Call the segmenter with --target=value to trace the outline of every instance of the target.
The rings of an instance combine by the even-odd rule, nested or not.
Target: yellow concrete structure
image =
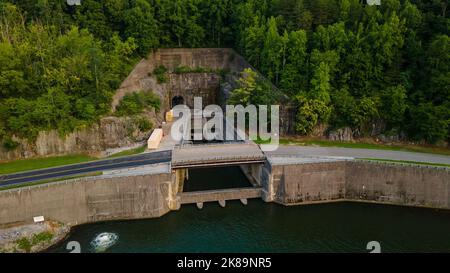
[[[171,111],[166,112],[165,118],[166,122],[172,122],[173,118],[173,110],[169,110]]]
[[[161,141],[163,137],[163,130],[158,128],[159,129],[155,129],[149,138],[147,142],[149,151],[150,150],[154,150],[158,148]]]

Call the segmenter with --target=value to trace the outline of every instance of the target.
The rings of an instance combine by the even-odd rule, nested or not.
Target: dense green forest
[[[0,0],[0,138],[14,134],[27,137],[35,136],[39,130],[58,128],[62,133],[87,125],[109,112],[111,98],[115,90],[138,58],[159,47],[233,47],[268,78],[298,106],[296,129],[299,134],[309,134],[317,124],[328,124],[331,128],[350,127],[362,136],[377,131],[432,143],[450,140],[450,23],[446,0],[381,0],[381,6],[370,6],[363,0],[81,0],[81,6],[68,6],[65,0]],[[267,88],[248,89],[246,103],[255,103],[272,96],[265,94]]]

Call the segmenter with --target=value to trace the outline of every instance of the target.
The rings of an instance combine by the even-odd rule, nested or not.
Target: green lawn
[[[357,159],[364,160],[381,162],[396,163],[413,164],[424,165],[435,166],[446,167],[450,167],[450,164],[440,163],[421,162],[414,161],[398,160],[383,159],[371,158],[359,158]]]
[[[368,143],[358,142],[343,142],[326,140],[306,139],[300,139],[280,138],[280,144],[287,145],[293,145],[310,146],[314,145],[322,147],[337,147],[350,148],[373,149],[383,150],[404,151],[415,152],[437,154],[450,155],[450,149],[441,147],[430,146],[406,145],[397,144],[393,145],[381,144]],[[255,142],[258,143],[258,141]]]
[[[50,157],[42,158],[38,158],[18,160],[8,162],[0,163],[0,174],[6,174],[27,171],[46,168],[59,166],[64,165],[73,164],[90,161],[97,159],[97,158],[84,155],[69,155],[65,156]]]
[[[146,146],[141,146],[143,147],[140,147],[128,150],[123,151],[109,156],[108,158],[113,158],[115,157],[128,156],[142,153],[146,150]]]
[[[79,163],[97,160],[98,158],[93,157],[85,155],[68,155],[64,156],[49,157],[41,158],[37,158],[18,160],[0,163],[0,175],[13,173],[40,169]],[[128,150],[108,156],[111,158],[123,156],[127,156],[137,154],[144,152],[146,147],[142,146],[137,148]]]

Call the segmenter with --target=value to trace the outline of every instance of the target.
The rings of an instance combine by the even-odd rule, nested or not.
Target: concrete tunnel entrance
[[[171,104],[171,108],[172,108],[178,105],[181,105],[185,104],[184,98],[181,96],[174,96],[172,99]]]

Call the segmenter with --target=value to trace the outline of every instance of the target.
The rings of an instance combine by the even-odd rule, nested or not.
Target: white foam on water
[[[90,244],[93,251],[98,253],[99,252],[103,252],[105,251],[112,246],[118,242],[119,237],[116,233],[104,232],[99,234],[92,240]]]

